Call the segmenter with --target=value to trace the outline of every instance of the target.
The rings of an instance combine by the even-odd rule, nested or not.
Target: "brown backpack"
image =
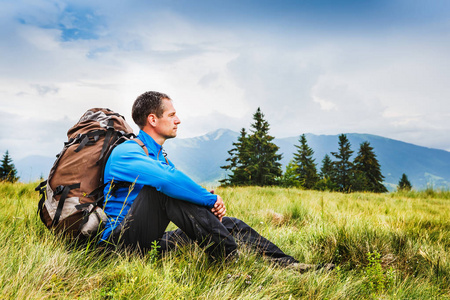
[[[102,108],[94,108],[87,111],[73,127],[67,133],[68,139],[51,169],[47,180],[43,182],[35,189],[41,193],[41,198],[38,205],[38,212],[44,224],[49,228],[73,237],[83,236],[88,237],[98,232],[101,228],[102,222],[106,222],[106,216],[101,207],[103,203],[103,170],[109,155],[114,147],[124,141],[134,137],[132,129],[126,122],[124,117],[108,109]]]

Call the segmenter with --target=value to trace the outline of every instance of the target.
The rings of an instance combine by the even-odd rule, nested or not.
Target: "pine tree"
[[[13,163],[11,158],[10,158],[8,150],[7,150],[2,159],[0,169],[0,181],[16,182],[19,178],[17,175],[17,171]]]
[[[361,142],[359,151],[353,162],[354,166],[354,175],[355,181],[353,185],[353,189],[356,190],[368,191],[378,193],[383,193],[387,191],[386,187],[382,184],[384,177],[381,172],[381,167],[376,157],[373,146],[372,148],[369,142],[366,141],[362,143]]]
[[[287,187],[299,187],[300,185],[299,180],[298,182],[297,177],[296,170],[297,166],[294,161],[295,160],[291,160],[288,165],[286,165],[285,171],[283,174],[282,182],[282,186]]]
[[[275,185],[278,179],[282,174],[281,165],[280,161],[283,155],[277,153],[279,147],[271,141],[275,138],[269,135],[269,123],[264,118],[264,116],[259,107],[253,116],[254,122],[251,126],[252,133],[249,137],[249,163],[248,167],[251,178],[250,179],[250,184],[262,186],[269,185]]]
[[[315,189],[322,190],[335,191],[337,190],[337,186],[335,182],[334,183],[335,174],[332,161],[328,154],[325,154],[325,155],[322,161],[322,164],[319,175],[320,179],[316,184]]]
[[[333,163],[331,159],[328,154],[325,154],[324,158],[322,161],[322,165],[320,170],[320,174],[319,174],[322,179],[325,178],[333,178],[334,176]]]
[[[277,153],[279,147],[271,141],[275,138],[268,134],[269,128],[269,123],[264,118],[264,116],[259,107],[253,116],[254,122],[251,126],[251,134],[247,135],[245,129],[241,129],[241,134],[236,143],[233,143],[234,148],[228,151],[231,156],[226,160],[230,164],[220,167],[231,172],[226,179],[220,180],[223,185],[257,185],[261,186],[268,185],[274,185],[280,183],[282,172],[280,162],[282,155]]]
[[[357,191],[367,191],[368,189],[369,183],[368,179],[363,172],[359,171],[353,170],[351,174],[351,190],[352,192]]]
[[[299,139],[300,145],[295,145],[297,151],[294,155],[294,162],[297,166],[296,170],[297,178],[301,186],[307,189],[313,189],[318,180],[318,178],[315,160],[313,157],[314,151],[308,146],[305,134],[302,134]]]
[[[249,158],[248,139],[247,134],[245,128],[242,128],[240,132],[240,136],[238,137],[238,141],[233,143],[234,148],[233,148],[227,152],[231,156],[225,160],[230,164],[220,167],[232,173],[228,174],[226,178],[219,181],[223,185],[245,185],[249,184],[250,178],[250,174],[248,170]]]
[[[404,173],[403,173],[401,178],[398,184],[398,190],[410,191],[412,188],[412,186],[409,180],[408,179],[407,175]]]
[[[339,191],[346,192],[351,192],[351,182],[353,166],[352,162],[350,160],[352,153],[350,142],[345,134],[341,134],[339,137],[339,147],[338,152],[330,152],[337,160],[333,162],[333,167],[335,175],[334,181],[337,186]]]

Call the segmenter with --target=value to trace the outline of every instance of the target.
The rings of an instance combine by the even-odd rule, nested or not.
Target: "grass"
[[[242,219],[289,254],[306,263],[332,262],[339,266],[332,272],[309,272],[304,274],[278,267],[242,246],[240,259],[236,262],[211,263],[201,248],[193,245],[158,259],[151,253],[143,257],[131,253],[102,250],[93,243],[75,245],[55,236],[43,226],[36,214],[38,196],[34,189],[35,184],[0,183],[0,239],[3,245],[0,249],[0,299],[278,299],[450,299],[450,199],[448,191],[418,191],[383,194],[359,193],[347,194],[269,187],[220,188],[215,191],[226,200],[228,214]]]

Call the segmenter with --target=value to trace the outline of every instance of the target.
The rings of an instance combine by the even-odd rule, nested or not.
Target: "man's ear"
[[[155,127],[156,125],[157,118],[155,114],[149,114],[147,118],[147,120],[148,124],[152,127]]]

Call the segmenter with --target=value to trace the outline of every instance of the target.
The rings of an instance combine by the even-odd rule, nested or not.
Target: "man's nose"
[[[175,124],[180,124],[181,122],[178,116],[176,116],[175,119]]]

